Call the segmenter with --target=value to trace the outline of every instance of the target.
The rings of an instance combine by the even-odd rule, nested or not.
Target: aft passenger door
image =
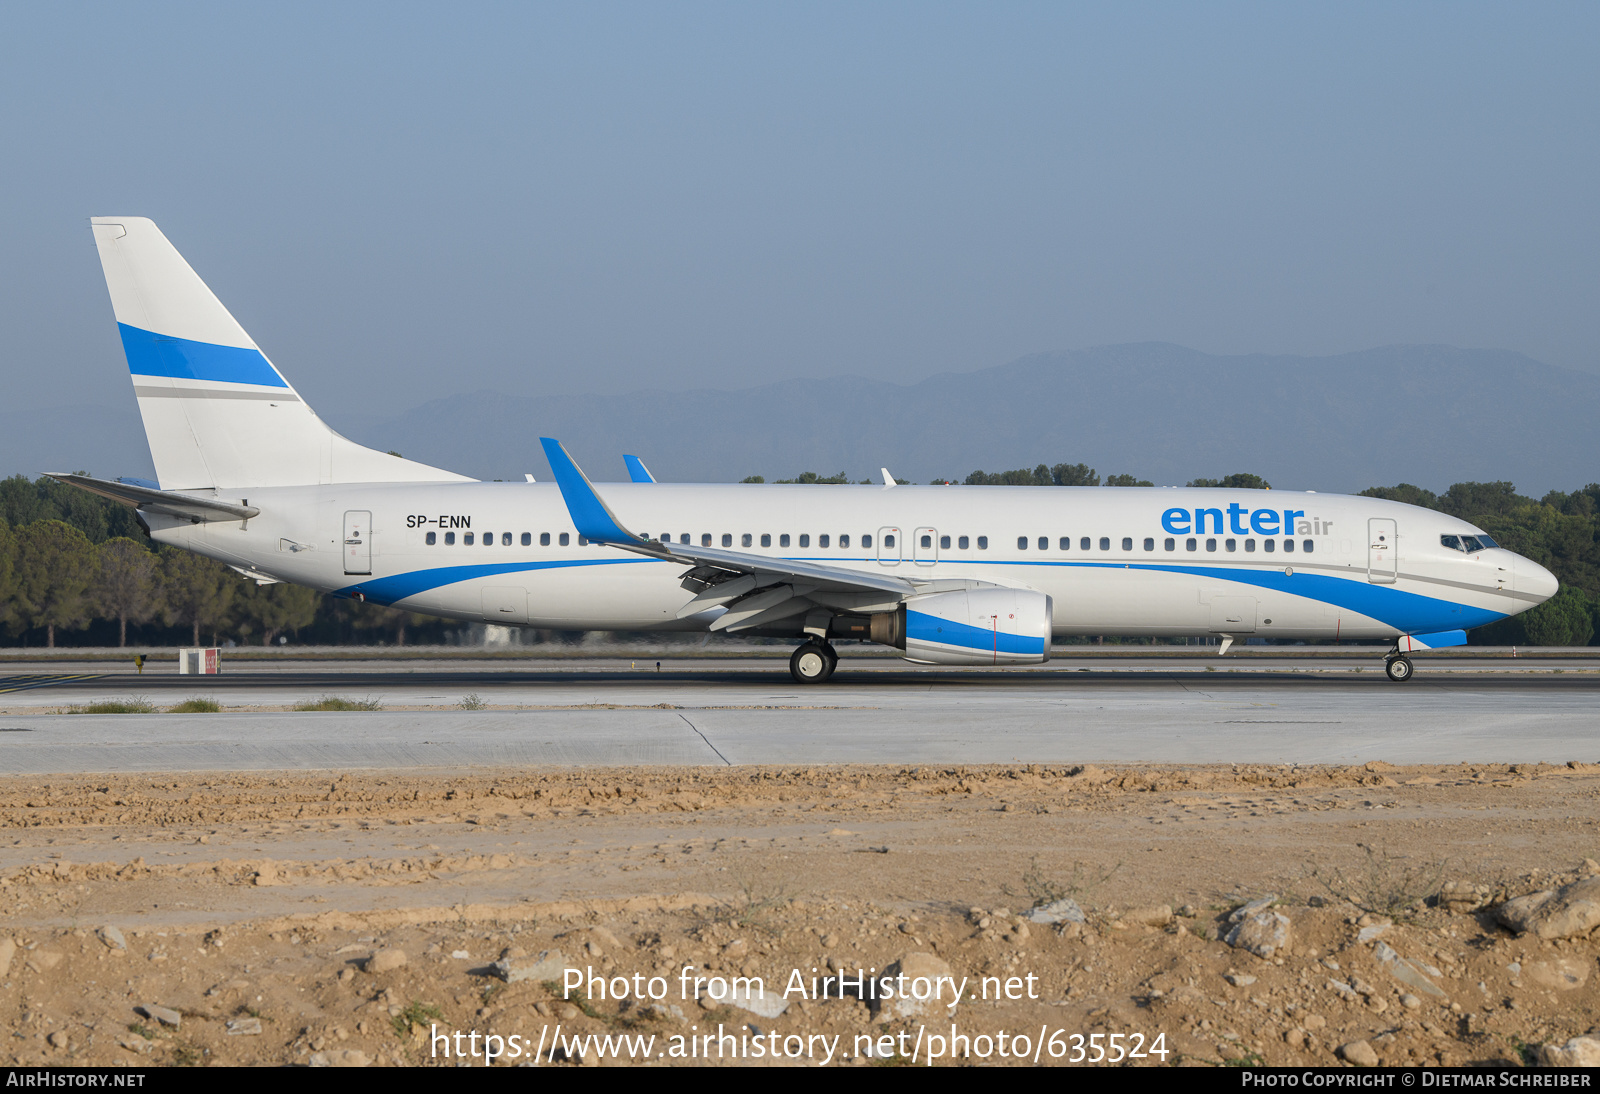
[[[1369,518],[1369,530],[1368,573],[1370,583],[1395,583],[1397,575],[1397,529],[1395,520],[1384,518]]]
[[[365,575],[371,573],[371,511],[347,511],[344,516],[343,554],[344,560],[344,574],[349,575]]]

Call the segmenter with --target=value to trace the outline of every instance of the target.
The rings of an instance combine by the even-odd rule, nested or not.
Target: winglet
[[[636,544],[646,542],[623,527],[599,496],[590,482],[557,439],[541,438],[541,443],[578,534],[591,542]]]
[[[624,455],[623,457],[629,473],[631,481],[635,483],[652,483],[656,481],[638,456],[632,455]]]
[[[887,468],[880,468],[885,488],[892,488],[897,485],[896,481]]]

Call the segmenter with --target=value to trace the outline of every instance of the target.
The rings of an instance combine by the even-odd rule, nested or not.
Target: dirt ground
[[[1496,903],[1600,872],[1600,765],[1391,767],[876,767],[489,771],[466,774],[234,774],[0,779],[0,1008],[11,1033],[0,1052],[7,1064],[478,1064],[492,1045],[501,1064],[1049,1063],[1341,1065],[1350,1062],[1518,1065],[1600,1023],[1599,937],[1543,941],[1495,925]],[[1266,958],[1226,943],[1233,909],[1266,896],[1289,930]],[[1024,916],[1063,897],[1077,901],[1086,922],[1041,923]],[[883,977],[937,999],[870,998]],[[564,969],[584,970],[586,988],[563,994]]]

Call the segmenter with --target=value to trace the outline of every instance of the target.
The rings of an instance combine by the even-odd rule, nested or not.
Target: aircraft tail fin
[[[320,420],[150,219],[135,217],[95,217],[91,223],[159,481],[163,489],[191,490],[217,487],[300,485],[347,482],[470,481],[467,477],[366,448],[341,436]]]

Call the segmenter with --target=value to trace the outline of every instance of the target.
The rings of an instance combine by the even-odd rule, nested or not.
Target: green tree
[[[779,484],[847,484],[851,481],[845,473],[841,472],[833,476],[824,477],[815,472],[807,471],[792,479],[786,479],[774,480]]]
[[[7,521],[0,519],[0,624],[8,623],[13,616],[15,593],[15,538]]]
[[[1593,599],[1577,589],[1563,588],[1551,599],[1531,609],[1519,617],[1528,644],[1539,646],[1587,646],[1594,634],[1593,614],[1595,606]]]
[[[200,646],[201,627],[215,627],[225,619],[242,582],[237,574],[221,563],[185,550],[169,550],[162,553],[162,573],[163,617],[169,624],[187,624],[192,627],[193,645]]]
[[[1187,487],[1203,487],[1270,490],[1272,485],[1258,475],[1247,473],[1235,473],[1219,479],[1196,479],[1187,483]]]
[[[765,480],[763,476],[759,475],[752,475],[740,480],[742,484],[764,484]]]
[[[316,616],[321,596],[314,589],[286,583],[257,584],[251,580],[239,584],[235,592],[231,617],[233,628],[242,641],[259,634],[263,645],[270,645],[279,634],[296,631],[311,624]]]
[[[1100,477],[1095,469],[1088,467],[1085,463],[1070,464],[1060,463],[1050,468],[1051,480],[1055,486],[1100,486]]]
[[[1378,498],[1426,508],[1439,509],[1438,496],[1432,492],[1408,483],[1401,483],[1394,487],[1375,487],[1362,491],[1359,496]]]
[[[96,614],[103,618],[116,618],[119,623],[119,646],[126,647],[127,623],[141,624],[152,618],[160,607],[160,569],[156,556],[141,543],[126,537],[108,539],[95,550],[95,578],[91,591],[91,603]]]
[[[94,547],[80,530],[59,520],[39,520],[20,528],[16,533],[14,601],[19,614],[29,627],[45,627],[48,647],[54,648],[57,628],[74,628],[86,623],[90,614],[89,588],[95,574]]]
[[[1147,480],[1141,480],[1130,474],[1119,474],[1106,477],[1104,485],[1115,487],[1135,487],[1154,488],[1154,483]]]

